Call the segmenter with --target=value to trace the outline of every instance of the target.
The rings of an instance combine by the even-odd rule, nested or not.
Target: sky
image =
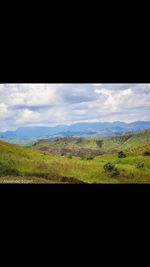
[[[131,122],[139,120],[150,120],[150,84],[96,84],[91,84],[0,84],[0,131],[14,130],[20,127],[29,126],[54,126],[60,124],[72,124],[78,122],[109,122],[116,121]]]

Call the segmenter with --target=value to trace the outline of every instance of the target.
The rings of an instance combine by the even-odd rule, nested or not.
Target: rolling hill
[[[148,130],[141,131],[134,133],[127,133],[120,135],[115,136],[108,138],[109,137],[99,138],[91,137],[87,138],[75,137],[63,137],[52,139],[54,140],[48,139],[43,139],[38,141],[34,143],[33,147],[39,149],[43,151],[48,151],[55,154],[59,154],[61,155],[62,153],[76,155],[78,156],[78,151],[80,155],[81,154],[88,153],[92,153],[96,155],[100,155],[106,153],[115,153],[120,150],[130,151],[133,148],[137,147],[140,145],[144,144],[148,141],[150,141],[150,129],[146,129]]]
[[[53,127],[25,127],[19,128],[15,131],[8,131],[0,133],[0,139],[11,142],[11,143],[26,144],[30,142],[32,142],[38,139],[48,138],[63,137],[71,136],[86,137],[109,137],[122,134],[122,133],[133,132],[150,128],[150,121],[138,121],[130,123],[121,122],[117,121],[118,122],[97,122],[91,123],[85,122],[81,123],[77,123],[70,125],[60,125]]]
[[[24,147],[6,142],[0,140],[0,182],[3,183],[11,182],[22,183],[150,183],[150,129],[133,133],[128,133],[107,138],[100,138],[92,137],[88,138],[74,137],[69,137],[41,140],[35,142],[33,146],[28,147]],[[106,172],[104,168],[110,161],[113,172]],[[126,157],[124,158],[119,158],[117,152],[121,150],[125,151]]]
[[[13,181],[21,183],[77,183],[81,183],[80,179],[76,179],[75,177],[66,177],[59,174],[56,167],[52,166],[52,160],[54,160],[54,157],[46,154],[39,151],[36,151],[31,148],[27,148],[1,141],[0,140],[0,182],[5,182],[5,183]]]

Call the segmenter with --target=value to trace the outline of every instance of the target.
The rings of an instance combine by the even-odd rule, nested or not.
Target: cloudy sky
[[[13,130],[19,127],[26,126],[52,126],[60,124],[71,124],[77,122],[116,121],[121,121],[130,122],[138,120],[150,120],[150,84],[0,84],[0,131]]]

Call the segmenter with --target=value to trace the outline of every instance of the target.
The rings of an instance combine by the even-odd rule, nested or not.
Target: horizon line
[[[85,121],[81,122],[77,122],[69,124],[65,123],[67,124],[57,124],[54,126],[48,126],[44,125],[46,126],[42,125],[44,126],[40,125],[26,126],[19,127],[14,130],[10,130],[0,131],[0,133],[4,133],[8,131],[10,131],[14,132],[19,129],[26,128],[41,128],[39,127],[46,128],[52,128],[60,126],[69,126],[77,124],[86,123],[109,123],[109,124],[118,122],[118,123],[133,124],[131,123],[142,122],[150,122],[150,120],[139,120],[137,121],[128,122],[122,121],[114,121],[110,122],[106,121],[101,121],[89,122],[91,121],[87,122]]]

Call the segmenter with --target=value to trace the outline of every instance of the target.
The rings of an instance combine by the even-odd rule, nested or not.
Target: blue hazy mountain
[[[118,134],[122,134],[122,133],[142,130],[150,128],[150,121],[138,121],[130,123],[120,122],[121,121],[117,121],[115,122],[95,122],[91,123],[85,122],[77,123],[69,125],[60,125],[53,127],[23,127],[19,128],[15,131],[8,131],[0,133],[0,139],[2,139],[15,143],[21,143],[32,140],[46,138],[52,138],[58,136],[94,136],[92,135],[99,136],[110,136]]]

